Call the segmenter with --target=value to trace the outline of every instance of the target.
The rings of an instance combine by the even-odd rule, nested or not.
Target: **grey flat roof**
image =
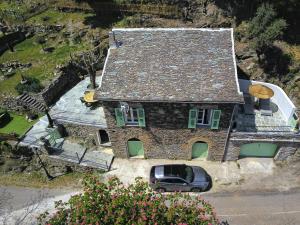
[[[233,29],[207,29],[185,28],[133,28],[131,29],[113,29],[113,35],[119,46],[117,47],[110,47],[105,64],[102,76],[102,84],[97,93],[97,98],[104,101],[150,101],[157,102],[161,101],[174,102],[243,102],[243,98],[239,90],[235,61],[233,42]]]
[[[80,125],[84,125],[102,128],[106,128],[107,126],[103,108],[101,107],[94,109],[87,107],[80,101],[80,97],[83,97],[88,85],[89,85],[90,81],[89,77],[87,77],[63,95],[50,110],[50,114],[52,118],[60,122],[64,122],[69,123]],[[96,77],[96,80],[99,84],[100,80],[100,77]]]

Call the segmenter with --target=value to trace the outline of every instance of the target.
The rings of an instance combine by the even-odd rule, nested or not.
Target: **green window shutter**
[[[125,125],[125,122],[122,110],[119,108],[115,108],[115,113],[117,125],[119,127],[121,127]]]
[[[190,109],[189,111],[189,115],[188,128],[196,128],[197,116],[197,111],[199,110],[195,109]]]
[[[221,115],[221,110],[213,110],[211,124],[211,129],[218,129],[219,127],[219,123]]]
[[[137,109],[138,119],[139,125],[140,127],[144,127],[146,126],[145,121],[145,115],[144,110],[143,108],[139,108]]]

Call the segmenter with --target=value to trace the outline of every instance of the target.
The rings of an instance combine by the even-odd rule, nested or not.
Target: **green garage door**
[[[206,158],[208,154],[208,144],[204,142],[197,142],[193,144],[192,149],[192,159],[199,158]]]
[[[131,157],[144,155],[143,143],[140,141],[128,141],[128,146],[129,156]]]
[[[277,148],[277,146],[276,144],[266,143],[252,143],[250,144],[245,144],[241,146],[240,154],[240,158],[247,157],[270,157],[270,158],[275,156]]]

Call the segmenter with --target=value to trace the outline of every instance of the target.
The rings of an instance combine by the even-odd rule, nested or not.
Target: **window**
[[[145,117],[145,113],[143,108],[134,108],[130,107],[128,111],[129,112],[125,112],[120,108],[115,108],[116,123],[118,127],[122,127],[126,125],[130,125],[134,126],[145,127],[146,125]]]
[[[185,181],[177,178],[168,178],[167,179],[163,179],[159,182],[167,183],[176,184],[182,184],[187,183]]]
[[[200,109],[198,110],[197,125],[209,125],[211,120],[211,112],[213,112],[209,109]]]
[[[125,123],[131,125],[138,125],[139,121],[138,120],[138,110],[139,109],[130,107],[128,111],[129,112],[124,112]]]
[[[211,125],[211,129],[218,129],[221,116],[221,110],[204,109],[200,109],[194,108],[189,110],[189,117],[188,124],[188,128],[195,128],[203,126],[207,126]]]

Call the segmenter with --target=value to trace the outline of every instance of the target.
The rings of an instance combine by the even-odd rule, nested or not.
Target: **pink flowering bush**
[[[67,203],[60,202],[56,202],[56,212],[54,215],[42,214],[39,218],[40,224],[56,225],[67,224],[73,225],[77,224],[108,225],[187,225],[195,224],[200,225],[217,225],[218,221],[212,206],[200,197],[191,196],[188,194],[179,193],[165,194],[157,193],[151,190],[147,183],[138,178],[134,184],[125,187],[118,178],[114,177],[109,180],[107,184],[99,182],[96,177],[87,177],[84,181],[84,192],[78,195],[72,196]]]

